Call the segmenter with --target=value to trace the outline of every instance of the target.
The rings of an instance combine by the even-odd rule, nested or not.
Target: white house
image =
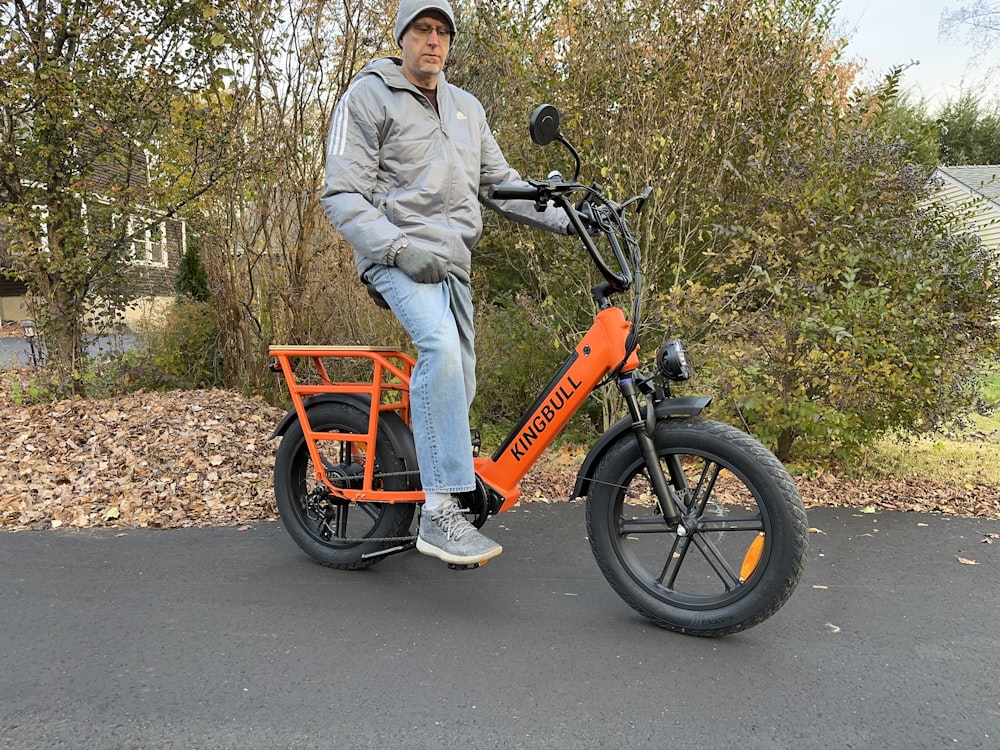
[[[978,235],[984,245],[1000,252],[1000,165],[969,165],[965,166],[943,166],[936,168],[931,177],[931,185],[938,185],[935,199],[951,205],[967,216],[967,224],[964,228]]]
[[[157,220],[161,213],[149,208],[141,214],[128,218],[128,231],[149,225],[143,232],[137,230],[131,241],[132,250],[131,259],[132,270],[129,279],[136,302],[131,308],[122,312],[127,323],[133,330],[143,321],[158,314],[171,303],[174,293],[174,279],[179,261],[186,248],[187,238],[187,224],[181,219],[163,217]],[[0,322],[15,322],[32,317],[26,300],[27,286],[22,279],[14,278],[4,271],[11,269],[4,234],[0,231]],[[96,165],[90,178],[97,193],[111,194],[115,185],[124,179],[141,184],[149,181],[149,176],[145,156],[140,154],[136,165],[131,168],[130,178],[124,178],[125,170],[118,166]],[[0,209],[0,229],[4,227],[5,215]],[[100,311],[95,311],[92,322],[101,320]],[[90,233],[101,232],[101,227],[91,226]],[[99,199],[98,203],[111,205],[110,199]]]

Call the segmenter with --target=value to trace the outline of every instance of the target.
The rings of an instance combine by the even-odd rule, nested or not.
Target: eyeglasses
[[[425,23],[412,24],[410,28],[417,37],[423,39],[428,38],[432,32],[435,32],[440,40],[445,41],[450,41],[452,34],[450,28],[433,26]]]

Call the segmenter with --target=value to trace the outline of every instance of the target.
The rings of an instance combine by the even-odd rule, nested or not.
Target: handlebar
[[[594,296],[599,302],[611,294],[628,290],[633,282],[633,270],[630,265],[637,265],[638,259],[633,256],[633,264],[626,258],[619,236],[631,250],[637,250],[638,245],[628,230],[623,217],[625,207],[637,200],[648,197],[649,191],[643,196],[637,196],[624,204],[618,205],[609,200],[603,193],[603,188],[596,183],[588,187],[580,183],[563,181],[560,175],[556,180],[529,180],[526,185],[500,184],[490,186],[487,192],[488,198],[498,200],[533,200],[541,211],[551,200],[565,212],[575,233],[580,239],[606,282],[593,290]],[[619,272],[612,271],[593,239],[590,229],[595,228],[608,239],[619,268]],[[570,201],[570,195],[584,190],[585,196],[575,208]],[[644,199],[639,205],[640,210]]]

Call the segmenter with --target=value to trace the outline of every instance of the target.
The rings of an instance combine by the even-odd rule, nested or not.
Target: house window
[[[130,220],[130,229],[129,233],[132,237],[132,255],[134,264],[165,268],[168,264],[167,228],[165,222],[152,222],[142,226],[138,226],[138,220]]]

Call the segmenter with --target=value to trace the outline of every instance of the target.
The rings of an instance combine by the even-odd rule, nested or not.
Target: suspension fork
[[[647,400],[648,410],[644,410],[640,398],[639,390],[631,373],[623,373],[618,380],[618,387],[624,398],[632,420],[632,429],[637,441],[664,520],[671,526],[676,526],[679,535],[685,535],[686,531],[682,523],[681,509],[675,492],[666,479],[657,454],[653,434],[655,427],[655,420],[652,409],[652,402]],[[671,474],[675,475],[676,466],[670,466]]]

